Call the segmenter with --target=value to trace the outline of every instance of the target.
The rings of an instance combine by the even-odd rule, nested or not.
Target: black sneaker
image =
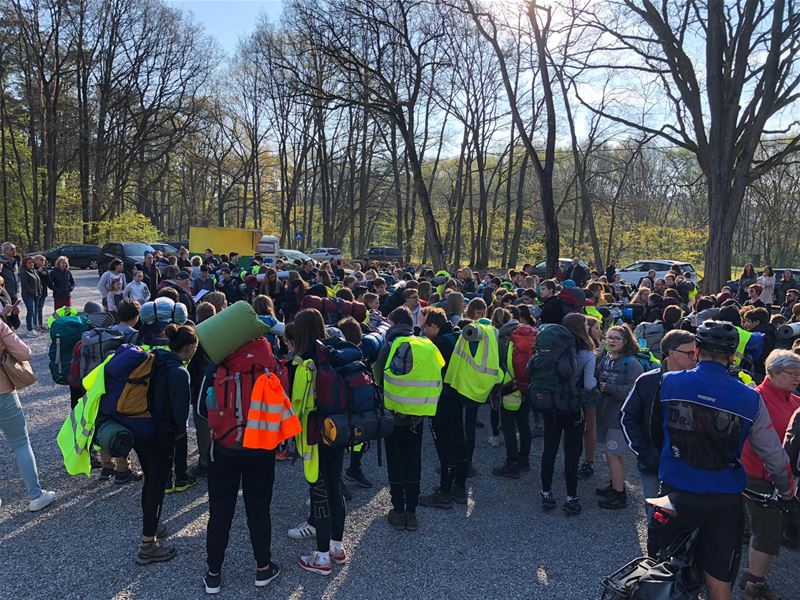
[[[451,497],[453,502],[460,504],[467,504],[467,495],[465,487],[459,485],[454,483],[451,490]]]
[[[584,462],[580,468],[577,475],[579,479],[584,480],[591,478],[594,474],[594,470],[593,463],[588,462]]]
[[[541,500],[543,510],[548,511],[555,509],[557,505],[556,501],[552,494],[545,495],[543,491],[541,494],[542,499]]]
[[[99,475],[99,479],[103,481],[107,481],[111,479],[111,478],[115,473],[114,469],[109,467],[103,467]]]
[[[366,478],[361,469],[347,469],[345,473],[345,479],[352,482],[356,483],[359,487],[366,488],[371,488],[373,484]]]
[[[497,467],[492,470],[493,475],[500,477],[515,479],[519,479],[520,477],[519,468],[516,462],[507,462],[501,467]]]
[[[568,515],[578,515],[581,511],[581,507],[578,498],[572,498],[566,500],[561,509]]]
[[[128,470],[116,473],[114,479],[115,484],[119,484],[121,485],[139,481],[143,478],[143,473],[140,471],[135,471],[129,468]]]
[[[437,489],[437,490],[428,495],[418,497],[420,506],[444,509],[453,509],[453,499],[451,494]]]
[[[139,565],[146,565],[159,562],[164,562],[170,560],[176,556],[176,549],[173,547],[162,546],[158,539],[147,543],[140,543],[137,555],[136,563]]]
[[[194,473],[187,475],[187,479],[183,480],[176,480],[173,489],[172,487],[172,492],[177,493],[185,491],[197,484],[197,477]]]
[[[595,492],[597,496],[605,497],[608,496],[614,492],[614,490],[611,481],[606,486],[599,488],[595,488]]]
[[[203,578],[206,594],[218,594],[220,590],[221,584],[221,572],[215,575],[211,575],[207,571]]]
[[[612,491],[612,493],[599,500],[598,503],[601,508],[610,509],[622,509],[627,507],[627,497],[626,492],[622,492]]]
[[[526,458],[521,458],[517,459],[516,463],[519,471],[522,472],[530,472],[531,468],[530,461],[528,457],[524,457]]]
[[[279,565],[271,561],[269,567],[266,569],[261,570],[257,569],[256,574],[255,585],[258,587],[262,587],[266,586],[274,580],[280,574],[281,570]]]

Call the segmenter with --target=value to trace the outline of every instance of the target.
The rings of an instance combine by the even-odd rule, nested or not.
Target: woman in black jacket
[[[19,273],[21,293],[22,299],[26,308],[26,325],[29,337],[36,336],[40,323],[36,323],[37,307],[37,303],[42,293],[42,283],[36,270],[34,264],[34,260],[32,256],[27,256],[22,259]]]
[[[191,395],[189,374],[184,364],[192,358],[198,346],[198,340],[193,326],[186,325],[180,326],[172,323],[165,328],[164,333],[168,341],[168,350],[160,348],[154,350],[155,356],[152,373],[152,415],[155,431],[145,436],[136,438],[134,445],[144,476],[141,500],[143,516],[142,535],[136,561],[140,566],[170,560],[177,554],[174,547],[162,546],[160,541],[166,534],[166,528],[159,525],[166,484],[171,476],[175,443],[176,439],[186,435],[186,425]]]
[[[70,270],[68,258],[61,256],[55,261],[55,267],[50,273],[49,288],[53,290],[54,306],[54,310],[67,306],[71,306],[71,293],[75,287],[75,282]]]
[[[150,290],[151,299],[157,295],[157,288],[160,281],[160,272],[157,267],[153,255],[150,253],[145,253],[144,260],[141,269],[144,274],[145,278],[144,280]]]
[[[37,329],[42,332],[46,332],[48,328],[44,325],[43,314],[43,310],[48,294],[48,290],[50,286],[50,276],[46,264],[46,258],[42,255],[36,255],[34,258],[35,267],[40,279],[42,286],[41,294],[37,302],[36,311],[37,311],[36,320],[38,324]]]

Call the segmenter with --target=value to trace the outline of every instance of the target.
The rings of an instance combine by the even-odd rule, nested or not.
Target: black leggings
[[[500,407],[500,416],[505,444],[506,449],[507,461],[511,462],[521,459],[529,459],[532,438],[529,419],[530,405],[528,401],[523,400],[518,411],[512,411],[508,410],[504,407]],[[519,445],[517,441],[517,430],[519,433]]]
[[[175,441],[173,435],[168,433],[157,433],[134,442],[134,447],[144,474],[141,497],[141,502],[143,517],[142,535],[146,537],[155,536],[160,518],[165,491],[165,486],[171,474]]]
[[[467,465],[471,465],[475,448],[476,430],[476,426],[478,411],[482,405],[467,398],[462,396],[461,399],[464,409],[464,424],[465,450]]]
[[[435,443],[440,462],[440,490],[449,493],[454,482],[461,487],[465,486],[467,470],[466,452],[464,430],[464,407],[459,397],[449,390],[445,390],[440,397],[437,407],[436,415],[431,418],[431,424]]]
[[[500,408],[490,407],[490,423],[493,436],[499,436],[500,432],[500,422],[501,424]]]
[[[331,539],[341,541],[343,536],[346,507],[340,484],[344,454],[344,448],[333,448],[320,442],[319,447],[319,476],[317,482],[310,484],[311,508],[311,514],[316,532],[317,550],[321,552],[329,552]]]
[[[566,482],[567,496],[577,497],[577,479],[578,465],[582,449],[582,438],[585,424],[582,411],[567,411],[553,410],[544,414],[544,442],[541,467],[541,479],[543,492],[551,492],[555,460],[562,437],[563,431],[564,445],[564,474]]]
[[[421,419],[413,425],[396,425],[391,435],[385,439],[386,447],[387,467],[390,486],[390,493],[393,507],[397,513],[415,513],[420,493],[422,436],[423,430],[423,423]]]

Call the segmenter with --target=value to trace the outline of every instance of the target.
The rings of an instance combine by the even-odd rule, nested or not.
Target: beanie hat
[[[726,306],[721,308],[718,315],[717,320],[722,321],[727,321],[737,326],[741,326],[741,318],[739,313],[737,309],[733,306]]]
[[[571,279],[567,279],[562,282],[563,287],[566,287],[573,288],[577,287],[575,282]]]
[[[559,298],[574,309],[576,310],[584,306],[585,300],[585,296],[584,291],[576,287],[565,287],[558,294]]]
[[[95,314],[103,312],[103,308],[101,304],[93,301],[89,301],[84,305],[83,312],[87,314]]]

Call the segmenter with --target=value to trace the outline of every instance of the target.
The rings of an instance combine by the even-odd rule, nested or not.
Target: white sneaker
[[[55,499],[56,495],[55,491],[45,491],[43,490],[41,495],[37,498],[31,501],[29,505],[29,511],[34,512],[38,511],[52,504]]]
[[[29,332],[28,330],[26,337],[29,338],[35,338],[39,337],[39,333],[38,332],[34,330],[30,330]]]
[[[490,446],[495,447],[499,447],[503,445],[504,441],[500,436],[495,436],[493,435],[488,438],[488,442]]]
[[[321,558],[319,551],[314,551],[310,556],[301,556],[298,561],[298,563],[304,570],[328,577],[332,571],[332,564],[329,558],[325,563]]]
[[[289,538],[298,540],[303,539],[311,538],[316,536],[316,530],[314,526],[309,525],[307,521],[304,521],[296,527],[288,530],[287,534]]]

